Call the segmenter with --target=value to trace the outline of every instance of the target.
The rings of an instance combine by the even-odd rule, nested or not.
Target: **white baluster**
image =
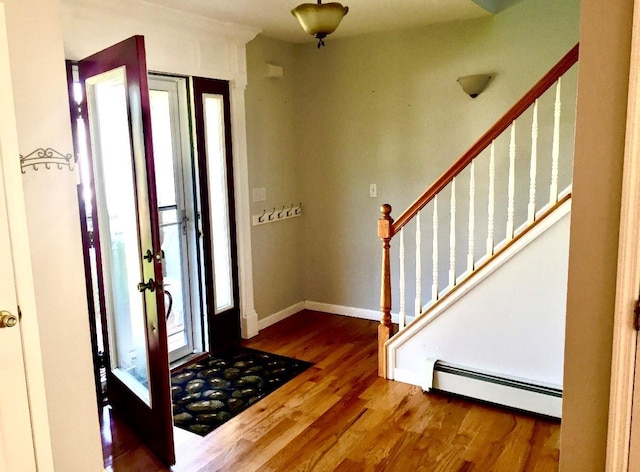
[[[469,224],[468,229],[469,233],[468,244],[467,271],[470,273],[474,268],[475,260],[475,256],[474,252],[475,248],[475,161],[472,161],[470,165],[469,195]]]
[[[422,312],[422,295],[421,272],[421,224],[420,213],[418,213],[416,220],[416,283],[415,312],[415,316],[419,316]]]
[[[438,284],[439,284],[438,277],[438,257],[439,253],[438,248],[438,200],[437,194],[434,198],[434,204],[432,224],[433,235],[432,254],[432,301],[438,300],[439,289]]]
[[[532,138],[531,143],[530,176],[529,198],[528,211],[528,223],[530,224],[534,222],[535,218],[535,205],[536,191],[537,169],[537,156],[538,134],[538,100],[536,99],[533,108],[533,112],[531,134]]]
[[[487,256],[493,255],[494,251],[494,223],[495,201],[495,155],[494,142],[492,142],[490,148],[489,173],[488,203],[488,220],[487,243]]]
[[[553,136],[552,159],[550,194],[550,204],[556,203],[558,199],[558,176],[559,156],[560,134],[561,99],[561,78],[559,78],[557,84],[554,111],[554,131]]]
[[[399,255],[399,278],[400,276],[399,285],[400,296],[399,305],[399,330],[401,330],[405,327],[406,323],[406,313],[405,290],[405,255],[404,232],[404,228],[402,228],[400,232]]]
[[[516,152],[515,137],[515,122],[513,122],[511,126],[511,132],[509,150],[509,166],[508,189],[508,204],[507,213],[506,236],[507,239],[512,239],[514,234],[514,212],[515,190],[515,156]]]
[[[455,273],[456,265],[455,261],[456,257],[455,250],[456,252],[456,230],[455,211],[456,213],[455,184],[455,177],[451,182],[450,216],[450,257],[449,280],[449,287],[451,288],[455,286],[456,280],[456,275]]]

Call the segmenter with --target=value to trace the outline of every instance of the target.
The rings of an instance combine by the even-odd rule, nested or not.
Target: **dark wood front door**
[[[92,208],[102,322],[106,332],[107,374],[108,398],[116,413],[133,428],[156,455],[168,465],[175,463],[166,325],[163,286],[163,257],[160,244],[147,72],[143,37],[135,36],[78,62],[80,79],[84,93],[82,115],[87,127],[87,149],[93,182]]]

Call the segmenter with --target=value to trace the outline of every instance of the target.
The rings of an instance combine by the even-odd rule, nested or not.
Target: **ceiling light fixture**
[[[334,2],[322,4],[322,0],[318,0],[317,4],[307,3],[302,4],[291,10],[292,15],[296,17],[305,32],[313,36],[318,39],[318,48],[325,46],[324,39],[325,37],[336,30],[342,19],[348,13],[349,8],[338,3]]]

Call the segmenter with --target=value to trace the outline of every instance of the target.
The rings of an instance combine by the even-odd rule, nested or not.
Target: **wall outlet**
[[[267,200],[266,199],[266,188],[262,187],[258,188],[254,188],[253,191],[253,202],[258,202]]]
[[[377,185],[375,184],[370,184],[369,187],[369,196],[373,198],[377,197]]]

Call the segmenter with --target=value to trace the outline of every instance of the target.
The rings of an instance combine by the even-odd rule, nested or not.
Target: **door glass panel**
[[[149,378],[144,315],[144,295],[138,291],[137,285],[142,279],[141,262],[136,206],[135,186],[127,107],[125,68],[119,68],[86,80],[91,133],[94,138],[92,142],[95,167],[96,196],[100,210],[99,225],[101,240],[102,261],[105,278],[105,297],[109,319],[109,337],[111,344],[111,371],[145,402],[150,405],[149,389]]]
[[[225,149],[224,117],[223,112],[223,96],[210,94],[204,94],[203,99],[206,151],[208,162],[210,220],[213,251],[215,314],[234,306],[232,276],[231,246],[229,216],[229,202],[227,192],[227,173]]]

